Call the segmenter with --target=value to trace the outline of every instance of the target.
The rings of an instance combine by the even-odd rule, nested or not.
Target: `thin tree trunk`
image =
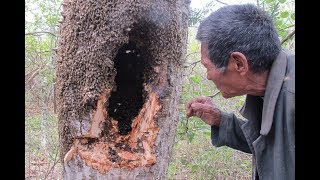
[[[167,172],[171,151],[173,146],[178,118],[178,112],[177,108],[180,99],[182,86],[182,66],[185,61],[187,36],[189,1],[181,0],[162,0],[118,1],[111,3],[100,0],[94,1],[65,1],[63,3],[63,18],[60,28],[60,38],[57,53],[57,82],[56,91],[61,153],[65,179],[166,179]]]
[[[56,103],[56,89],[55,91],[56,87],[56,82],[54,81],[53,85],[52,89],[53,87],[53,106],[54,114],[58,113],[57,112],[56,107],[57,106]]]
[[[43,153],[44,151],[45,155],[47,151],[46,146],[47,142],[46,131],[47,130],[46,125],[48,121],[48,114],[49,114],[46,100],[47,100],[45,92],[42,92],[42,95],[45,97],[41,99],[43,100],[42,101],[41,105],[42,103],[41,112],[42,117],[41,120],[41,147]]]

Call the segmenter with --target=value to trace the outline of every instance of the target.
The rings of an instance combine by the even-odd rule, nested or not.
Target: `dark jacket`
[[[247,95],[245,103],[240,112],[247,120],[238,119],[234,114],[222,112],[220,127],[211,126],[211,138],[214,146],[226,146],[252,154],[252,179],[271,180],[291,180],[295,179],[295,55],[282,50],[273,64],[268,77],[266,89],[264,97]]]

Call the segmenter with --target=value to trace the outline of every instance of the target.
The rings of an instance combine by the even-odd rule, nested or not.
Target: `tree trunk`
[[[59,119],[60,151],[64,169],[64,179],[166,179],[168,166],[178,120],[178,102],[181,95],[182,66],[185,60],[187,36],[189,0],[137,0],[107,1],[100,0],[90,1],[83,0],[75,1],[64,0],[63,5],[63,18],[60,28],[60,35],[57,53],[57,107]]]
[[[47,141],[46,132],[48,120],[48,115],[49,113],[47,105],[47,97],[46,91],[45,93],[43,89],[41,96],[42,95],[43,98],[41,100],[42,107],[41,108],[41,150],[46,156],[47,154],[47,147],[46,149]]]

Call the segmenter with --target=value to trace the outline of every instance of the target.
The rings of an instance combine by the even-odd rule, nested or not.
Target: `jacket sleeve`
[[[223,146],[227,146],[247,153],[252,153],[241,128],[241,125],[245,123],[246,122],[238,118],[232,113],[221,112],[221,119],[220,126],[211,126],[211,136],[212,144],[217,147]]]

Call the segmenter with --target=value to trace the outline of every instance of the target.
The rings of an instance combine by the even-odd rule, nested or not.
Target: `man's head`
[[[212,13],[200,23],[196,37],[201,43],[201,54],[202,62],[208,71],[208,78],[214,82],[220,90],[225,92],[224,97],[230,97],[247,94],[248,86],[247,82],[242,78],[248,78],[248,76],[254,76],[263,74],[269,71],[273,62],[281,50],[281,44],[271,18],[266,12],[251,4],[247,4],[245,5],[233,5],[225,6]]]

